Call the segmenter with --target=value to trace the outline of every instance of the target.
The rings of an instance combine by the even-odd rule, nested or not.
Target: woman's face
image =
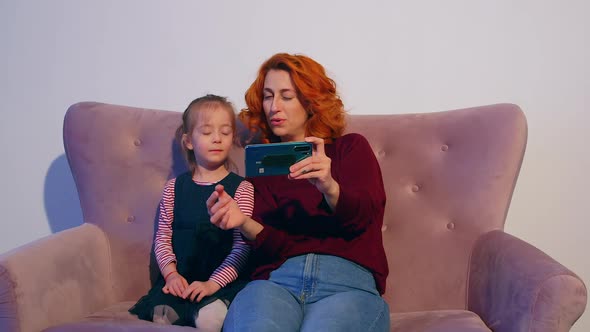
[[[289,73],[283,70],[270,70],[266,75],[264,83],[263,96],[263,107],[267,120],[269,126],[274,134],[280,138],[282,142],[297,141],[303,141],[305,137],[308,115],[297,97],[297,92],[293,84]]]

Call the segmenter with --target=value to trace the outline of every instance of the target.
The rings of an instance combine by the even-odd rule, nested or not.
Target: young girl
[[[162,275],[147,295],[141,298],[129,311],[142,319],[167,324],[195,326],[201,331],[220,331],[230,302],[246,282],[237,279],[239,273],[246,263],[250,248],[243,240],[239,231],[235,230],[224,231],[211,224],[206,205],[206,201],[219,183],[234,197],[244,214],[251,215],[253,206],[253,186],[236,174],[228,171],[229,166],[228,155],[232,146],[236,129],[233,105],[224,98],[213,95],[207,95],[191,102],[183,114],[183,122],[176,132],[191,171],[189,171],[166,183],[161,201],[158,228],[155,239],[155,254]]]

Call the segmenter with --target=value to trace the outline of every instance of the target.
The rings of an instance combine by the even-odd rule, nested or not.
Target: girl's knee
[[[154,309],[152,320],[155,323],[161,324],[170,325],[174,324],[179,318],[179,316],[173,308],[167,305],[156,305]]]
[[[217,332],[221,331],[223,324],[225,318],[228,310],[226,305],[223,301],[219,299],[201,308],[195,315],[195,325],[199,331],[208,332]]]

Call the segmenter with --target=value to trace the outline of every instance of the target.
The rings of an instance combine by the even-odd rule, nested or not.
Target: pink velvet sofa
[[[350,115],[348,132],[360,132],[367,137],[381,165],[387,196],[387,204],[383,232],[390,270],[385,298],[391,307],[391,331],[568,331],[585,310],[588,291],[580,278],[540,250],[502,231],[525,150],[527,135],[526,117],[517,106],[508,103],[473,108],[422,114],[380,115]],[[88,102],[72,105],[65,116],[63,135],[66,153],[77,187],[84,220],[82,225],[35,241],[0,256],[0,331],[191,331],[191,328],[163,326],[139,320],[127,313],[127,309],[149,289],[151,280],[158,274],[151,251],[160,194],[166,181],[187,169],[172,136],[181,119],[181,113]],[[243,167],[243,150],[237,147],[232,154],[241,173]]]

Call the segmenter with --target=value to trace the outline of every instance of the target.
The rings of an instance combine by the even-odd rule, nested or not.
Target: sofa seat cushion
[[[491,332],[476,314],[468,311],[460,310],[442,310],[440,311],[428,311],[391,314],[391,332],[398,332],[469,332],[484,331]],[[156,324],[138,319],[127,311],[135,302],[121,302],[90,315],[83,320],[53,327],[44,330],[44,332],[68,332],[91,331],[121,332],[150,331],[195,331],[195,328]]]
[[[392,332],[470,332],[483,331],[492,332],[484,323],[479,316],[472,312],[463,310],[441,310],[439,311],[427,311],[400,313],[394,313],[390,314]]]
[[[154,331],[168,331],[175,332],[190,331],[194,332],[195,328],[190,327],[174,326],[158,324],[138,319],[136,316],[129,313],[128,309],[136,303],[129,300],[129,302],[121,302],[108,307],[98,312],[94,313],[79,321],[52,327],[44,330],[44,332],[68,332],[91,331],[117,332]]]

